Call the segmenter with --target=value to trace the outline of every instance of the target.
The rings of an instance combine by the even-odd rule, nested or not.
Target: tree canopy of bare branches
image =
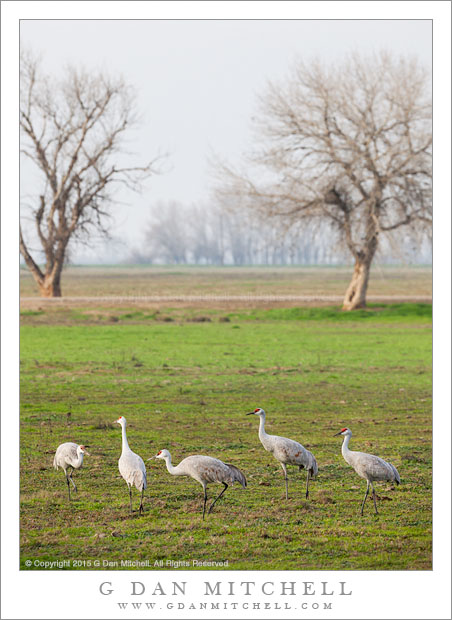
[[[61,276],[70,241],[87,237],[95,230],[106,233],[106,223],[114,192],[121,186],[138,191],[146,179],[154,173],[155,160],[139,167],[123,165],[123,136],[136,121],[133,92],[122,78],[112,78],[102,73],[89,73],[69,67],[61,80],[55,80],[41,72],[39,63],[33,55],[23,52],[21,58],[20,127],[21,131],[21,154],[32,161],[41,181],[41,190],[30,210],[35,233],[45,257],[45,264],[41,267],[21,226],[20,232],[20,251],[38,286],[41,295],[48,297],[61,296]]]
[[[349,310],[365,306],[371,264],[379,244],[379,236],[404,227],[431,227],[432,212],[431,161],[432,130],[431,125],[431,105],[428,73],[413,59],[397,58],[381,52],[378,56],[365,58],[355,55],[336,66],[325,67],[318,62],[298,62],[286,83],[270,84],[260,100],[260,110],[256,120],[258,146],[247,159],[259,174],[244,174],[224,165],[220,171],[221,183],[218,194],[225,196],[237,195],[246,196],[249,207],[262,216],[284,218],[289,224],[318,219],[331,223],[354,258],[354,273],[344,299],[343,308]]]

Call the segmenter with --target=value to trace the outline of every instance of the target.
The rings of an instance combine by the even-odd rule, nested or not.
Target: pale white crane
[[[72,477],[73,471],[82,467],[84,455],[90,456],[84,445],[79,445],[72,442],[66,442],[59,445],[56,451],[53,463],[53,465],[56,470],[60,467],[62,468],[66,477],[67,487],[68,485],[69,501],[71,499],[70,481],[72,484],[76,492],[78,490]],[[67,472],[71,468],[70,473]]]
[[[139,510],[140,515],[144,512],[143,505],[144,490],[147,488],[147,479],[146,468],[143,459],[131,450],[128,444],[126,430],[126,421],[125,417],[121,416],[115,421],[122,426],[122,452],[118,464],[119,470],[121,475],[127,483],[129,489],[130,505],[130,512],[133,513],[132,506],[132,487],[135,486],[141,493],[141,498]]]
[[[268,451],[272,453],[276,460],[280,462],[284,475],[286,491],[286,501],[288,498],[288,482],[287,469],[286,465],[294,465],[299,467],[299,470],[306,469],[306,500],[309,496],[309,482],[310,478],[315,478],[318,472],[318,468],[316,460],[313,454],[296,441],[283,437],[267,434],[265,430],[265,411],[261,408],[257,408],[252,412],[245,415],[256,415],[260,417],[259,432],[259,438],[264,448]]]
[[[349,428],[344,428],[333,436],[344,436],[342,447],[342,454],[346,462],[353,467],[359,476],[367,480],[367,487],[364,499],[361,506],[361,515],[363,515],[363,510],[369,491],[371,485],[375,511],[377,515],[378,513],[376,502],[376,495],[373,483],[375,481],[394,481],[398,486],[400,483],[400,477],[398,471],[393,465],[374,455],[355,451],[351,451],[348,447],[352,433]]]
[[[204,521],[207,498],[207,484],[216,482],[224,484],[224,488],[212,503],[208,512],[210,514],[215,504],[222,496],[230,484],[238,481],[244,489],[247,485],[245,476],[238,468],[233,465],[225,463],[218,459],[209,456],[199,455],[195,455],[189,456],[184,459],[176,466],[172,465],[170,452],[165,449],[158,452],[155,456],[150,458],[164,459],[169,473],[178,476],[190,476],[201,484],[204,491],[203,518]]]

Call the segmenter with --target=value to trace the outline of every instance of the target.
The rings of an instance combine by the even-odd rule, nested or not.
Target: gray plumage
[[[128,485],[130,502],[130,511],[132,514],[132,488],[134,485],[141,494],[141,500],[139,510],[140,514],[144,512],[143,505],[144,490],[147,488],[147,476],[145,464],[142,458],[131,450],[128,444],[126,430],[126,419],[121,415],[116,422],[122,426],[122,452],[118,463],[118,467],[121,475]]]
[[[237,482],[241,484],[244,489],[247,485],[246,478],[239,468],[233,465],[225,463],[218,459],[209,456],[199,455],[193,455],[185,458],[176,466],[172,465],[170,452],[167,450],[161,450],[152,458],[164,459],[168,470],[170,474],[178,476],[190,476],[202,485],[204,492],[203,519],[204,519],[207,499],[207,493],[206,488],[209,483],[222,483],[224,487],[220,494],[212,503],[209,509],[209,515],[212,510],[214,505],[227,489],[230,484]]]
[[[261,407],[254,410],[246,415],[258,415],[260,419],[259,430],[259,438],[264,448],[271,453],[277,461],[279,461],[283,470],[286,488],[286,499],[288,499],[288,481],[286,465],[294,465],[306,470],[306,498],[309,498],[309,482],[310,478],[315,478],[318,472],[318,468],[316,460],[313,454],[298,442],[288,438],[267,434],[265,430],[265,412]]]
[[[61,467],[63,470],[65,475],[68,488],[69,500],[71,500],[70,481],[72,484],[76,492],[77,488],[73,480],[72,475],[75,469],[81,469],[83,462],[83,458],[86,453],[89,457],[89,453],[86,450],[85,446],[70,442],[66,442],[59,445],[54,456],[53,465],[56,470]]]
[[[375,481],[394,481],[397,485],[400,484],[400,477],[396,468],[390,463],[377,456],[357,451],[351,451],[348,447],[352,434],[350,429],[344,428],[334,436],[343,435],[344,439],[342,446],[342,454],[346,462],[353,467],[359,476],[367,480],[367,486],[366,493],[361,508],[361,516],[363,513],[364,505],[368,495],[370,485],[372,488],[373,499],[376,514],[378,514],[376,503],[376,495],[373,483]]]

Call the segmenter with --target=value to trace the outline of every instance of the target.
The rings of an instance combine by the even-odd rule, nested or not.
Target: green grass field
[[[122,560],[229,561],[228,569],[311,569],[414,570],[431,569],[432,468],[431,405],[431,305],[372,306],[368,311],[344,314],[333,308],[311,309],[238,310],[227,314],[212,310],[198,312],[170,309],[162,313],[132,310],[23,311],[21,333],[21,567],[28,560],[81,560],[80,568],[95,568],[94,560],[116,563]],[[121,414],[127,418],[130,447],[146,459],[165,447],[171,451],[174,464],[189,454],[208,454],[239,466],[247,476],[249,488],[230,487],[211,515],[202,523],[202,487],[193,480],[169,476],[162,461],[149,461],[144,516],[128,514],[128,491],[116,467],[121,450],[121,428],[112,422]],[[304,500],[304,473],[289,467],[289,499],[286,503],[281,467],[258,441],[258,420],[244,415],[259,405],[267,411],[267,432],[297,439],[314,453],[319,465],[318,480],[312,483],[310,501]],[[370,499],[361,518],[359,511],[366,485],[341,458],[341,438],[332,435],[346,425],[354,431],[350,448],[374,453],[392,462],[398,469],[403,483],[395,489],[388,483],[377,484],[379,515],[374,515]],[[63,473],[52,469],[54,449],[65,440],[88,444],[91,456],[85,458],[84,468],[74,474],[79,490],[70,506]],[[209,486],[209,498],[221,490],[219,486]],[[135,508],[140,503],[134,491]]]

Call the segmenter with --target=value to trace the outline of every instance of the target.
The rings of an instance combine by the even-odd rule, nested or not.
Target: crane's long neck
[[[259,437],[261,441],[268,436],[265,430],[265,414],[262,414],[258,417],[260,417],[259,428]]]
[[[125,452],[130,450],[128,443],[126,431],[126,425],[124,424],[122,424],[122,451]]]
[[[78,451],[77,453],[77,457],[78,457],[76,462],[73,466],[77,469],[81,467],[83,462],[84,455],[83,453]]]
[[[351,435],[345,435],[344,438],[342,446],[342,454],[345,459],[348,463],[351,452],[348,447],[351,437]]]
[[[165,460],[168,472],[173,475],[181,475],[181,472],[178,471],[178,466],[173,466],[171,459],[171,455],[166,455]]]
[[[265,414],[260,414],[259,431],[259,438],[265,449],[271,451],[272,444],[271,443],[271,436],[266,433],[265,428]]]

